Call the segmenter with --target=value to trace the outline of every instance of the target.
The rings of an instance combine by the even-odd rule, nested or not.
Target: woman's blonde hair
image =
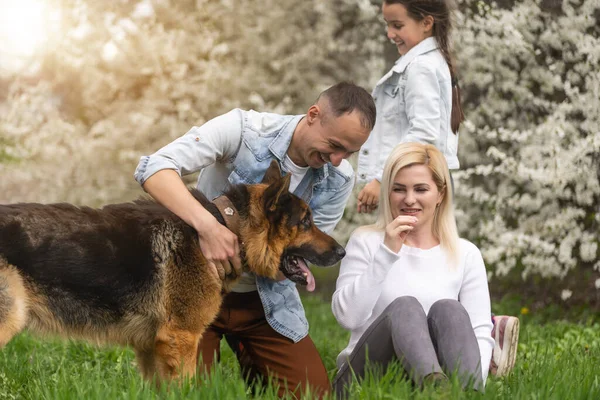
[[[432,230],[434,235],[449,258],[454,264],[458,259],[458,246],[459,238],[453,208],[453,200],[450,176],[446,161],[441,152],[434,145],[417,143],[403,143],[396,146],[387,159],[382,176],[378,217],[373,227],[383,230],[393,219],[390,202],[390,195],[395,177],[401,169],[415,165],[424,165],[428,167],[438,190],[442,195],[442,199],[434,215]]]

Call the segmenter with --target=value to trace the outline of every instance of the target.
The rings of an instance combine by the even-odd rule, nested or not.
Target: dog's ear
[[[279,179],[275,182],[270,184],[268,188],[266,189],[264,194],[266,211],[271,212],[275,211],[289,196],[289,190],[291,175],[289,174],[284,177]]]
[[[281,172],[278,161],[274,159],[273,159],[263,178],[261,183],[271,184],[281,179]]]

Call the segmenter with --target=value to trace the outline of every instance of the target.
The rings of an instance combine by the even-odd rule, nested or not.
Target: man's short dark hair
[[[376,117],[376,109],[374,101],[370,93],[363,88],[350,82],[341,82],[334,85],[322,92],[317,100],[325,97],[328,101],[330,110],[335,117],[357,110],[361,115],[361,125],[371,131],[375,125]]]

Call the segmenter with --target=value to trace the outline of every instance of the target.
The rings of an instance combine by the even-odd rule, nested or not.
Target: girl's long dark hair
[[[451,76],[452,86],[451,128],[455,135],[458,131],[461,123],[464,119],[464,115],[461,104],[460,89],[458,84],[457,73],[450,51],[450,45],[449,40],[452,24],[448,0],[385,0],[385,4],[402,4],[407,10],[408,16],[418,21],[423,20],[427,15],[431,15],[434,19],[433,30],[433,34],[437,41],[441,52],[445,59],[449,67]]]

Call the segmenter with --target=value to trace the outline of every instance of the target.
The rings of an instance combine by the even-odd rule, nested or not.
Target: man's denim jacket
[[[288,116],[235,109],[228,113],[215,118],[199,127],[194,127],[187,133],[150,156],[141,157],[134,176],[141,185],[151,176],[160,170],[171,169],[183,175],[200,171],[196,187],[210,199],[217,197],[231,184],[243,183],[247,184],[260,183],[272,159],[277,159],[285,171],[285,156],[296,127],[304,115]],[[330,233],[342,217],[346,203],[354,186],[354,173],[350,164],[345,159],[338,168],[328,164],[318,169],[310,169],[293,192],[311,205],[315,223],[323,232]],[[294,283],[290,280],[276,281],[256,276],[258,291],[263,304],[267,321],[277,332],[297,342],[308,334],[308,324],[299,295]]]
[[[377,116],[375,127],[365,144],[361,148],[358,159],[358,182],[381,180],[384,165],[388,156],[397,144],[407,142],[432,143],[443,153],[450,169],[459,169],[459,162],[457,155],[458,135],[453,133],[450,125],[452,102],[452,88],[450,71],[447,63],[439,49],[436,39],[431,37],[423,40],[398,59],[390,71],[379,80],[372,94],[376,104]]]

